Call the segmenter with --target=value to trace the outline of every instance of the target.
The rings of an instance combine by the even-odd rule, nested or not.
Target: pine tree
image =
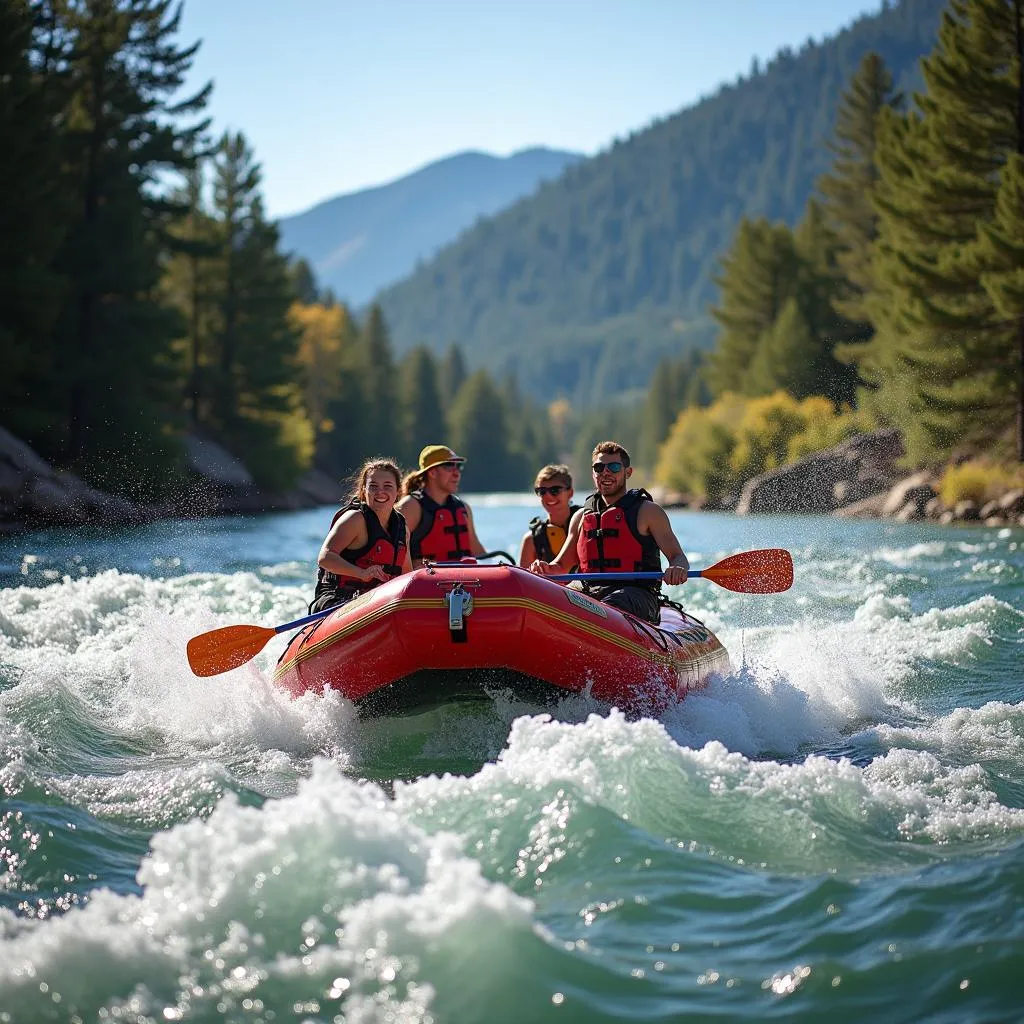
[[[214,181],[213,204],[218,223],[217,242],[218,265],[214,292],[219,316],[216,365],[212,373],[216,412],[213,423],[228,436],[236,429],[239,416],[239,363],[243,357],[240,333],[244,286],[241,280],[241,254],[260,217],[260,169],[243,134],[226,133],[220,138],[214,163]]]
[[[169,226],[182,212],[153,188],[159,174],[189,167],[189,151],[206,126],[204,121],[181,127],[178,120],[198,113],[206,103],[209,86],[186,100],[175,100],[199,44],[180,49],[175,42],[181,11],[168,0],[93,0],[55,5],[55,28],[71,45],[58,66],[66,97],[64,116],[64,192],[75,211],[55,266],[68,280],[67,298],[55,329],[55,363],[61,367],[62,406],[62,462],[75,466],[100,485],[122,488],[135,480],[142,488],[166,482],[178,420],[181,369],[172,349],[180,331],[179,316],[161,303],[157,289],[162,251]]]
[[[1005,370],[996,373],[993,384],[1001,398],[1000,405],[1016,404],[1015,444],[1017,460],[1024,463],[1024,156],[1013,154],[1002,171],[994,218],[991,223],[980,225],[979,237],[969,265],[979,270],[981,282],[992,300],[996,316],[995,328],[1005,332],[1005,344],[1001,347],[1006,356]]]
[[[722,274],[716,279],[721,292],[720,303],[710,311],[722,328],[708,368],[709,381],[716,394],[740,388],[746,371],[762,339],[773,326],[785,302],[794,292],[800,263],[792,233],[785,225],[773,225],[764,219],[752,221],[744,219],[739,225],[730,251],[722,260]]]
[[[837,242],[836,258],[841,275],[842,289],[834,300],[835,308],[850,322],[849,341],[865,341],[872,334],[864,302],[865,295],[873,290],[872,259],[873,244],[878,234],[878,215],[873,202],[879,175],[875,158],[879,117],[883,109],[899,109],[902,105],[902,95],[893,91],[892,77],[880,56],[870,51],[864,57],[842,98],[836,114],[834,137],[828,144],[834,158],[830,171],[819,179],[817,187],[822,197],[825,219]]]
[[[822,206],[812,198],[794,234],[794,245],[801,262],[795,289],[800,315],[793,323],[799,333],[805,326],[814,345],[808,346],[806,340],[798,337],[785,341],[780,340],[778,322],[774,328],[772,345],[779,357],[785,352],[791,361],[788,370],[779,372],[780,385],[798,399],[819,395],[827,397],[837,406],[854,403],[858,378],[855,370],[839,362],[836,356],[837,343],[851,335],[851,324],[835,310],[836,298],[842,287],[842,275],[838,263],[838,238],[827,223]]]
[[[380,306],[373,304],[362,326],[359,342],[363,388],[362,410],[361,415],[366,431],[367,454],[397,457],[402,443],[402,429],[398,404],[398,389],[388,330]]]
[[[276,490],[287,486],[312,460],[315,432],[303,408],[298,357],[299,339],[287,315],[294,299],[286,257],[279,250],[278,227],[265,219],[260,191],[260,169],[243,134],[224,134],[215,161],[214,207],[218,220],[218,249],[213,287],[218,315],[216,393],[218,397],[215,425],[226,444],[247,463],[258,483]]]
[[[1016,413],[1013,392],[1001,385],[1016,358],[1017,338],[998,312],[977,271],[976,244],[980,226],[994,221],[1000,174],[1010,155],[1019,150],[1024,133],[1021,73],[1022,0],[952,0],[943,20],[936,51],[922,62],[927,91],[915,97],[920,112],[901,117],[884,110],[878,148],[880,182],[876,196],[880,219],[874,269],[876,288],[868,307],[877,332],[859,361],[861,371],[879,390],[866,398],[875,414],[903,427],[910,456],[920,460],[939,457],[960,444],[988,444],[1008,429]]]
[[[744,377],[742,393],[751,396],[763,396],[782,390],[800,399],[819,393],[822,382],[820,367],[822,354],[821,345],[796,298],[789,298],[774,325],[764,336]]]
[[[161,287],[168,299],[181,313],[185,324],[184,357],[186,376],[183,392],[184,406],[192,428],[198,427],[208,419],[212,396],[209,392],[210,365],[213,325],[213,311],[207,284],[212,259],[217,253],[217,223],[206,208],[204,197],[205,175],[202,159],[196,156],[195,165],[186,171],[184,186],[171,194],[187,213],[171,230],[168,239],[169,254]]]
[[[520,456],[510,452],[506,445],[508,414],[500,392],[486,371],[481,370],[466,379],[450,409],[452,446],[468,460],[465,486],[471,491],[501,491],[518,490],[523,486],[530,472]]]
[[[326,306],[332,306],[337,304],[333,301],[328,302],[322,300],[315,275],[308,261],[303,258],[299,258],[291,261],[289,268],[292,289],[298,301],[307,305],[320,304]]]
[[[453,343],[448,348],[438,369],[438,384],[442,398],[445,403],[450,403],[461,388],[467,377],[467,371],[462,350],[459,346]]]
[[[400,367],[399,405],[403,413],[402,431],[403,435],[402,447],[399,454],[407,466],[415,466],[419,451],[426,445],[432,443],[445,443],[443,439],[447,436],[447,426],[437,383],[438,371],[432,353],[424,346],[418,346],[410,351],[404,358]]]

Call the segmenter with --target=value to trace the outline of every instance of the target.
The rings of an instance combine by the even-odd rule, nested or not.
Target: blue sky
[[[203,40],[189,83],[195,87],[212,78],[215,84],[210,110],[216,130],[244,130],[263,166],[265,205],[274,218],[297,212],[324,198],[392,180],[440,157],[470,148],[504,155],[535,144],[593,154],[655,118],[679,110],[750,69],[752,59],[769,60],[779,48],[832,34],[863,13],[879,9],[877,0],[473,0],[186,0],[180,42]]]

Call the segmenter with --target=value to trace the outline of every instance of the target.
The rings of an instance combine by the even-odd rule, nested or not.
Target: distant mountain
[[[771,62],[688,109],[652,125],[593,158],[578,163],[530,197],[480,223],[405,280],[379,295],[398,352],[424,341],[438,352],[454,340],[465,347],[471,364],[500,372],[515,370],[522,389],[544,398],[562,391],[581,404],[645,385],[660,356],[712,343],[715,331],[707,311],[716,294],[714,278],[740,217],[762,215],[792,224],[799,220],[816,179],[831,161],[826,145],[840,96],[867,50],[882,55],[899,89],[920,86],[919,58],[933,49],[944,0],[886,0],[880,10],[821,43],[807,43],[797,52],[783,48]]]
[[[326,200],[307,211],[279,221],[283,248],[305,258],[312,265],[319,284],[331,287],[339,298],[356,307],[368,301],[378,290],[412,273],[418,262],[428,259],[482,216],[491,215],[533,192],[543,181],[557,178],[567,167],[582,158],[580,154],[537,147],[501,157],[471,150],[442,159],[391,183]]]

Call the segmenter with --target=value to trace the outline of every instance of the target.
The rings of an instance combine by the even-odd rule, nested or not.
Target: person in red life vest
[[[632,473],[628,451],[618,442],[604,441],[594,447],[592,470],[596,491],[573,517],[566,540],[556,558],[550,561],[538,560],[531,564],[530,570],[541,575],[565,574],[575,562],[582,573],[661,571],[661,553],[669,560],[663,576],[665,584],[678,585],[686,582],[689,563],[662,507],[655,503],[647,491],[639,488],[627,489],[627,482]],[[581,586],[589,593],[608,604],[655,624],[660,620],[660,583],[643,581],[629,584],[615,583],[606,586],[573,582],[569,586]]]
[[[314,597],[309,607],[310,613],[346,603],[359,594],[375,587],[395,576],[411,571],[407,525],[403,516],[395,507],[401,488],[401,471],[393,461],[385,459],[371,459],[364,464],[353,478],[358,481],[353,499],[336,513],[318,556],[319,571]]]
[[[482,555],[485,551],[476,534],[470,507],[456,496],[466,460],[446,445],[433,444],[425,446],[420,453],[418,470],[408,475],[403,482],[403,496],[397,507],[408,523],[411,560],[414,568],[420,568],[425,561],[457,561],[464,558]]]
[[[528,530],[522,538],[517,565],[527,569],[535,560],[552,561],[561,549],[568,534],[569,522],[579,507],[571,502],[574,494],[572,476],[567,466],[551,464],[543,467],[536,476],[534,490],[540,500],[545,517],[537,516],[530,521]],[[575,566],[568,571],[575,571]]]

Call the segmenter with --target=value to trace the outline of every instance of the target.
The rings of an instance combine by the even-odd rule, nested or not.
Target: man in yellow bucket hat
[[[418,469],[403,480],[403,496],[396,507],[406,519],[409,531],[409,544],[413,567],[418,568],[426,561],[452,561],[483,555],[485,551],[476,534],[470,507],[456,496],[466,460],[447,445],[429,444],[420,451]]]

